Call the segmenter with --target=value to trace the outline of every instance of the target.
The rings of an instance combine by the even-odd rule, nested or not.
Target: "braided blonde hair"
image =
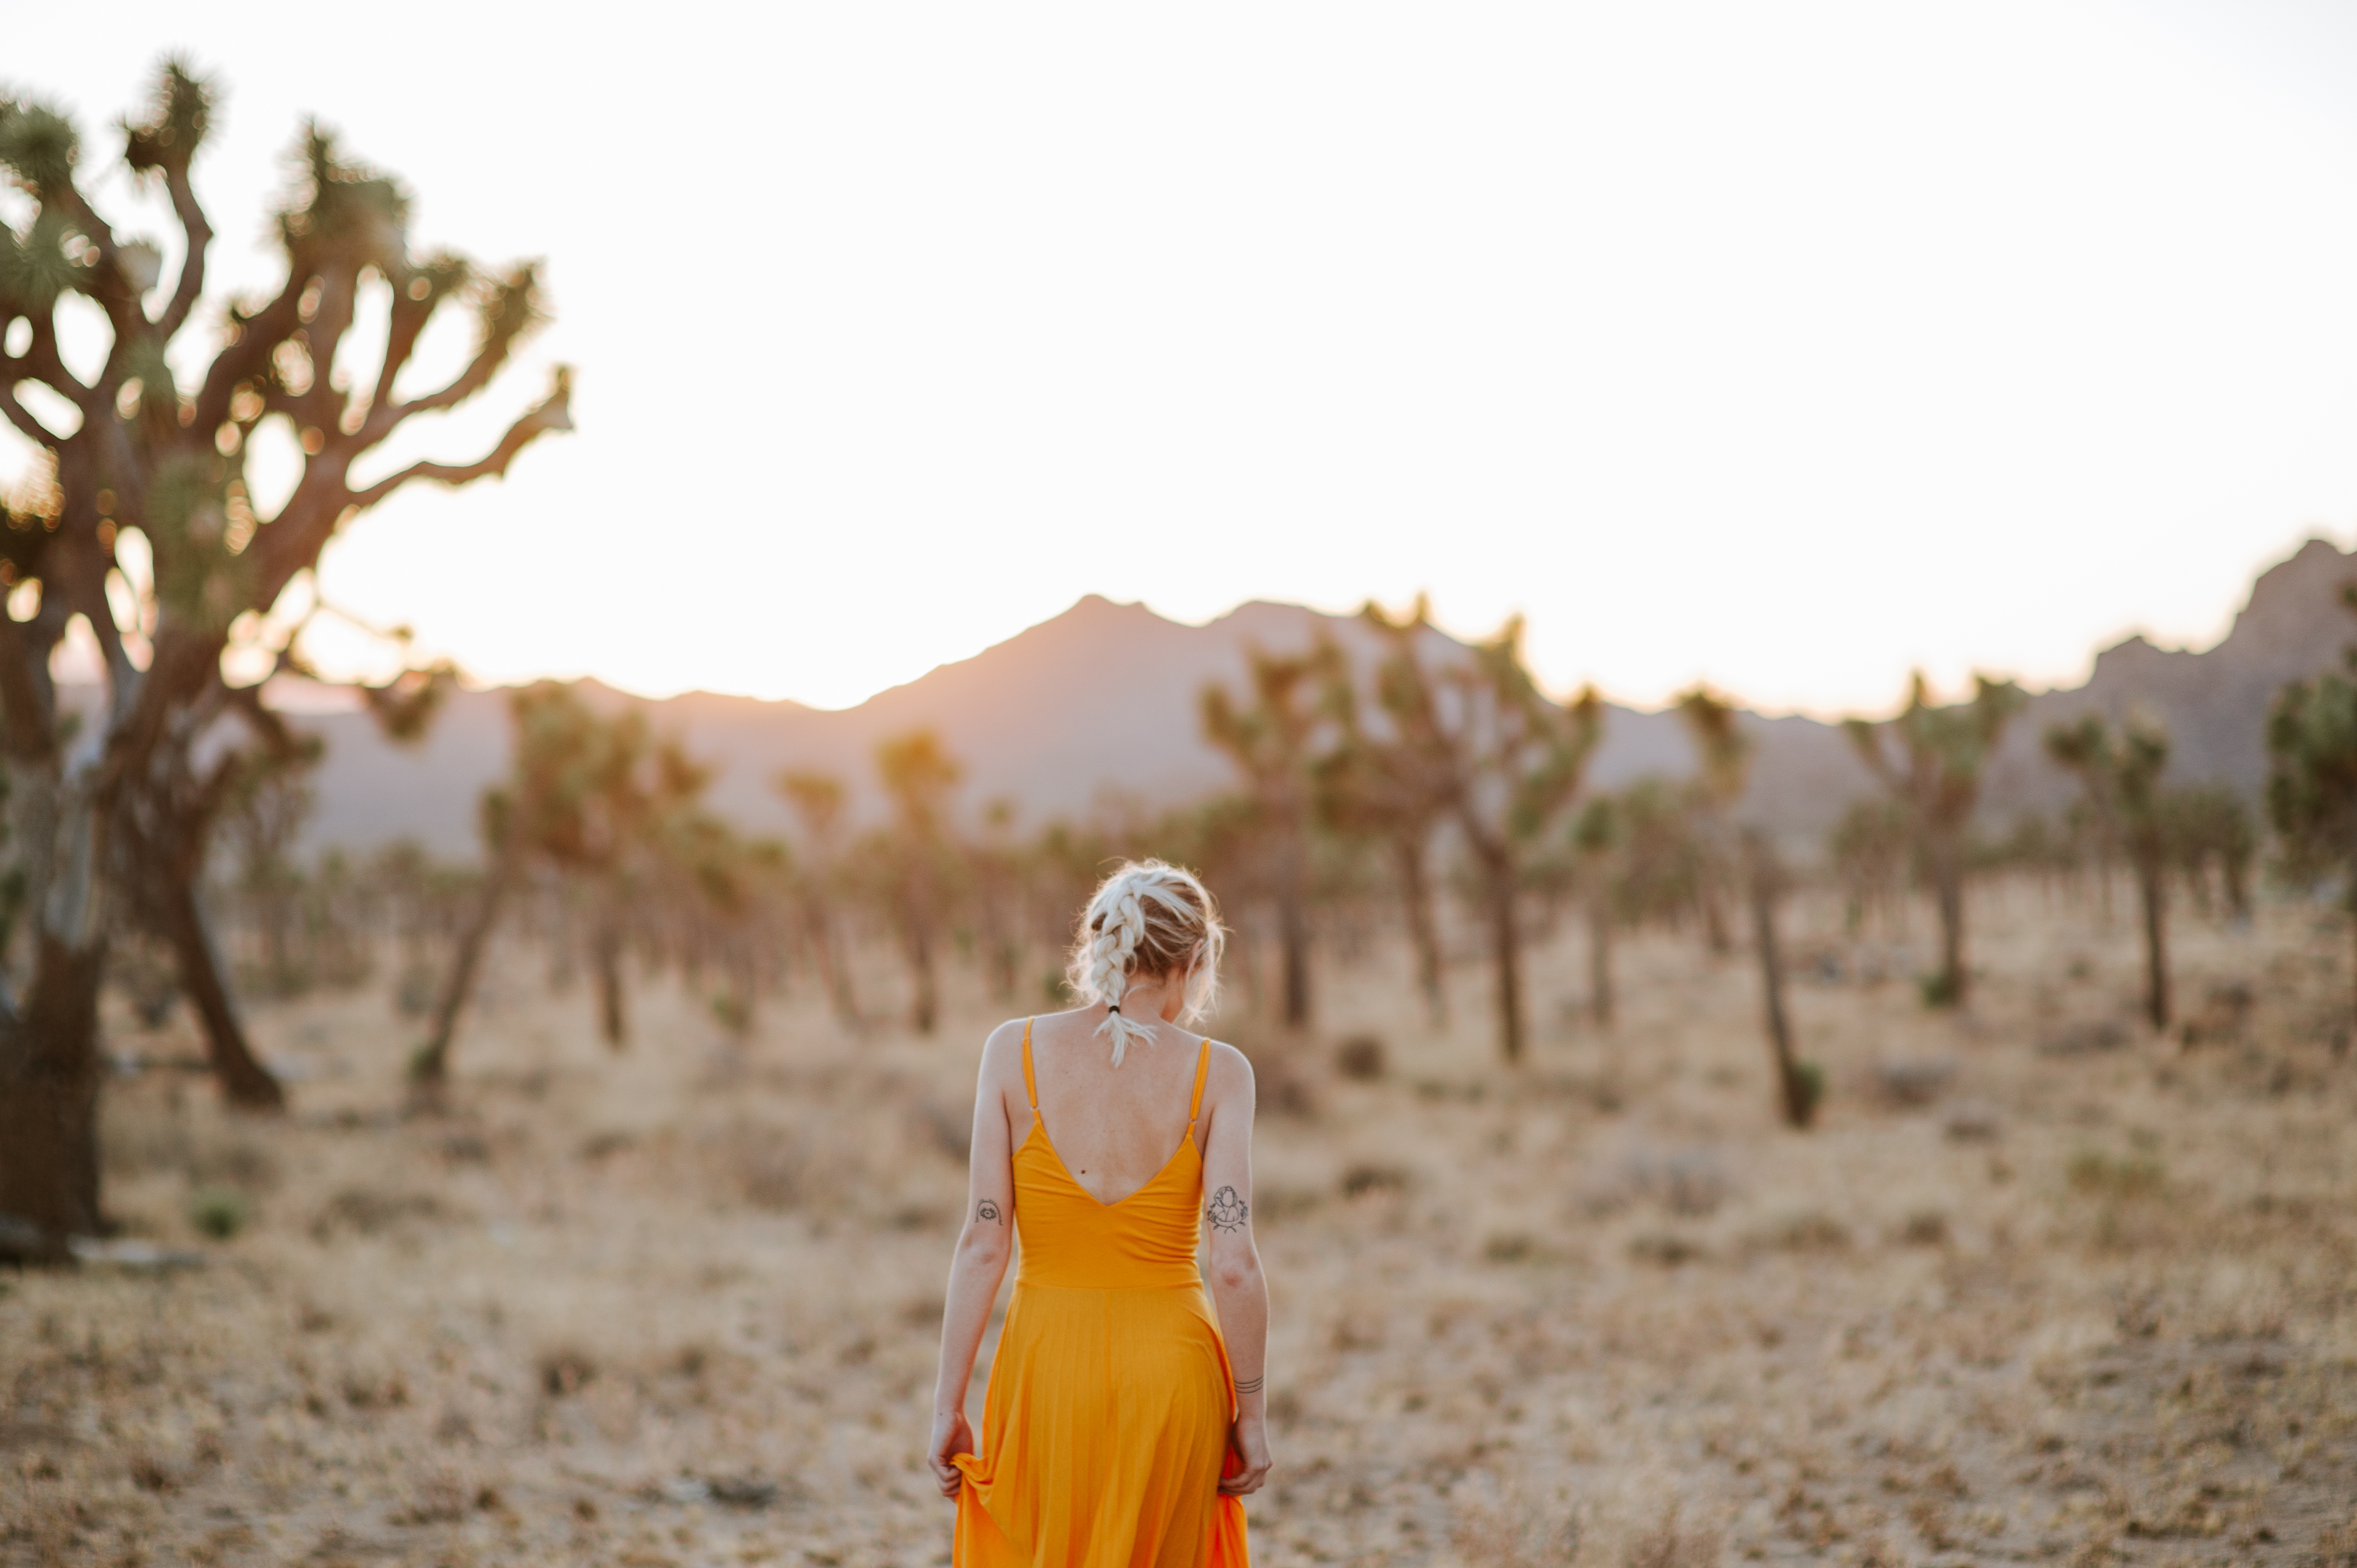
[[[1069,984],[1084,1003],[1103,1003],[1111,1010],[1098,1032],[1111,1037],[1113,1066],[1119,1067],[1130,1038],[1154,1039],[1158,1021],[1129,1018],[1118,1010],[1135,976],[1161,976],[1178,970],[1186,972],[1184,1022],[1204,1017],[1217,1000],[1219,963],[1227,936],[1209,891],[1192,872],[1157,860],[1125,863],[1100,885],[1081,918],[1067,972]]]

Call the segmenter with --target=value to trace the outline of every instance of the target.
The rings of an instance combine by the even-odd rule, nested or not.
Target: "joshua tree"
[[[855,1029],[862,1023],[835,911],[843,879],[845,787],[841,779],[819,772],[785,770],[773,780],[773,787],[792,809],[802,828],[802,851],[794,882],[803,935],[839,1021]]]
[[[620,958],[635,893],[679,871],[694,882],[715,825],[705,819],[697,801],[712,775],[671,741],[653,738],[640,713],[600,716],[569,686],[545,681],[511,694],[513,751],[508,780],[484,792],[480,809],[487,869],[475,912],[465,931],[440,996],[429,1037],[413,1060],[412,1077],[429,1090],[445,1080],[451,1041],[498,919],[533,866],[545,867],[587,890],[592,901],[591,960],[597,981],[601,1034],[617,1049],[627,1040],[629,1024]]]
[[[2256,850],[2256,835],[2250,808],[2242,796],[2228,786],[2212,785],[2174,792],[2168,799],[2168,835],[2171,848],[2204,915],[2210,910],[2209,863],[2216,860],[2229,918],[2238,925],[2246,925],[2251,918],[2249,871]]]
[[[28,869],[34,931],[29,990],[0,1001],[0,1208],[55,1253],[67,1235],[98,1230],[96,1005],[113,921],[143,911],[167,928],[180,965],[194,977],[221,968],[192,883],[221,768],[217,720],[242,718],[265,746],[282,743],[265,709],[224,683],[223,652],[250,638],[349,520],[417,480],[456,484],[500,474],[542,433],[570,428],[565,377],[476,462],[414,462],[362,483],[353,470],[413,416],[456,408],[487,389],[539,316],[537,274],[528,263],[488,279],[457,256],[412,257],[404,236],[408,198],[394,181],[347,159],[325,129],[305,131],[296,184],[274,217],[285,276],[273,295],[199,317],[212,231],[189,178],[213,109],[210,87],[176,60],[165,66],[148,112],[124,126],[125,167],[167,194],[179,230],[181,258],[167,294],[157,246],[119,236],[83,194],[79,134],[65,115],[34,101],[0,102],[0,163],[23,193],[22,222],[0,235],[0,412],[42,454],[48,482],[33,506],[0,518],[0,575],[12,589],[37,583],[0,623],[0,740],[17,786],[18,851]],[[85,617],[103,659],[107,687],[92,738],[69,755],[48,665],[73,617]],[[414,388],[411,360],[428,321],[454,304],[477,313],[477,344],[465,368],[440,387]],[[286,502],[264,516],[244,481],[243,457],[259,428],[283,424],[301,454],[299,476]],[[206,1020],[225,1090],[237,1103],[274,1106],[281,1097],[225,1015]],[[103,320],[108,341],[94,376],[77,375],[60,345],[59,307],[79,296]],[[135,531],[147,546],[136,616],[118,624],[107,586]],[[385,346],[367,376],[343,354],[348,340]],[[30,403],[16,390],[29,381],[50,395]],[[364,312],[382,325],[354,333]]]
[[[1745,834],[1744,850],[1756,950],[1762,974],[1764,1022],[1778,1078],[1781,1108],[1788,1125],[1803,1130],[1812,1122],[1823,1093],[1824,1076],[1817,1065],[1798,1059],[1783,996],[1781,954],[1777,938],[1776,911],[1785,886],[1785,874],[1765,835],[1754,829]]]
[[[1283,1018],[1288,1027],[1305,1026],[1312,1014],[1308,951],[1309,850],[1313,822],[1313,775],[1333,711],[1323,700],[1345,676],[1339,650],[1323,639],[1305,655],[1276,657],[1256,649],[1250,651],[1251,706],[1241,706],[1222,684],[1207,684],[1200,697],[1204,736],[1228,755],[1243,774],[1265,848],[1263,863],[1276,916],[1283,967]]]
[[[1436,670],[1425,664],[1422,647],[1428,626],[1420,605],[1407,618],[1394,621],[1372,605],[1364,614],[1392,645],[1378,679],[1379,698],[1401,745],[1410,749],[1415,769],[1443,800],[1465,840],[1490,931],[1501,1051],[1509,1063],[1520,1062],[1525,1044],[1521,972],[1520,898],[1532,847],[1552,838],[1560,816],[1577,795],[1602,727],[1603,702],[1590,687],[1565,706],[1544,695],[1523,662],[1520,618],[1470,650],[1470,659]]]
[[[1428,865],[1431,839],[1448,811],[1445,777],[1436,772],[1418,746],[1386,717],[1371,725],[1361,707],[1358,686],[1338,660],[1329,684],[1328,706],[1341,723],[1341,741],[1316,767],[1318,814],[1340,833],[1379,842],[1391,859],[1429,1016],[1437,1026],[1447,1018],[1443,968]],[[1394,701],[1414,701],[1412,674],[1407,691],[1394,690],[1405,674],[1394,655],[1376,670],[1377,714],[1387,714]],[[1420,598],[1408,624],[1425,625],[1426,602]],[[1362,613],[1379,628],[1389,625],[1372,605]]]
[[[919,730],[881,743],[877,751],[877,774],[895,811],[897,832],[885,858],[889,865],[888,900],[911,967],[915,986],[911,1021],[920,1033],[931,1034],[938,1021],[939,999],[935,957],[955,852],[946,809],[948,796],[963,777],[963,769],[931,730]]]
[[[1714,952],[1724,953],[1731,946],[1721,903],[1724,887],[1734,880],[1737,854],[1732,841],[1732,814],[1746,790],[1754,748],[1752,740],[1738,725],[1738,710],[1730,700],[1701,684],[1678,695],[1675,708],[1695,746],[1700,766],[1695,792],[1704,852],[1700,892],[1707,941]]]
[[[1611,956],[1618,865],[1623,834],[1619,802],[1609,795],[1591,798],[1574,822],[1570,836],[1589,931],[1591,1015],[1598,1028],[1610,1028],[1615,1016]]]
[[[2155,719],[2132,714],[2116,739],[2101,714],[2089,713],[2075,724],[2050,725],[2044,738],[2048,756],[2079,779],[2091,811],[2128,854],[2139,893],[2147,963],[2147,1015],[2156,1031],[2168,1028],[2171,1009],[2169,973],[2166,942],[2167,840],[2165,802],[2158,783],[2170,750],[2168,735]]]
[[[2027,700],[2018,684],[1975,674],[1974,697],[1962,703],[1935,707],[1921,672],[1912,676],[1908,704],[1897,716],[1878,723],[1853,717],[1844,726],[1862,760],[1906,811],[1910,833],[1930,872],[1942,933],[1942,967],[1924,985],[1925,998],[1935,1005],[1960,1006],[1966,999],[1964,840],[1977,802],[1983,770],[2010,721]],[[1896,759],[1883,743],[1886,733],[1897,745]]]
[[[2266,793],[2269,813],[2280,839],[2286,869],[2310,882],[2321,876],[2341,875],[2347,908],[2357,918],[2357,647],[2345,651],[2346,672],[2325,671],[2308,680],[2290,682],[2278,693],[2269,714],[2266,734],[2271,767]],[[2357,610],[2357,583],[2342,587],[2343,605]]]

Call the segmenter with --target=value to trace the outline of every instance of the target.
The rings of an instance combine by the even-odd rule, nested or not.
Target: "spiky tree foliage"
[[[1677,695],[1674,708],[1695,747],[1699,766],[1694,792],[1702,852],[1700,898],[1707,940],[1714,952],[1727,952],[1730,944],[1723,906],[1724,897],[1737,881],[1738,852],[1734,839],[1733,814],[1745,793],[1755,746],[1752,738],[1739,727],[1738,709],[1729,698],[1699,684]]]
[[[348,159],[324,128],[305,131],[294,185],[274,219],[285,274],[273,295],[215,314],[202,310],[212,229],[190,180],[214,108],[211,88],[182,62],[167,62],[145,114],[122,125],[124,166],[167,195],[184,242],[178,272],[166,285],[159,246],[120,235],[83,194],[81,138],[64,114],[32,100],[0,101],[0,165],[26,198],[16,227],[0,227],[0,415],[40,451],[53,482],[40,505],[0,518],[0,581],[39,587],[0,621],[0,739],[19,788],[19,852],[28,867],[35,930],[27,993],[0,1000],[0,1208],[49,1240],[98,1229],[96,1004],[111,925],[126,917],[160,929],[192,977],[221,969],[192,882],[227,770],[241,765],[216,736],[220,719],[241,719],[265,749],[288,744],[266,709],[224,683],[221,655],[254,616],[267,616],[352,517],[420,479],[453,484],[505,473],[522,448],[545,432],[569,428],[565,378],[474,463],[416,462],[367,480],[356,472],[408,420],[464,404],[490,385],[539,315],[533,266],[487,277],[456,255],[412,256],[404,237],[408,197],[393,180]],[[103,657],[107,691],[91,743],[67,756],[49,660],[74,616],[85,617]],[[301,453],[301,473],[285,504],[264,516],[245,483],[244,455],[259,428],[283,422]],[[452,307],[476,314],[477,345],[463,370],[441,386],[414,387],[413,356],[428,321]],[[281,1095],[226,1014],[207,1019],[225,1090],[241,1104],[275,1105]],[[133,530],[144,536],[154,568],[144,601],[120,624],[107,594],[119,547]],[[109,337],[94,376],[77,375],[61,349],[59,314],[79,300],[94,308]],[[346,341],[385,344],[374,367],[350,366]],[[34,401],[19,392],[30,381],[63,402]]]
[[[2278,836],[2284,872],[2294,880],[2310,884],[2334,875],[2343,879],[2345,905],[2357,918],[2357,647],[2344,651],[2345,671],[2328,671],[2286,685],[2276,695],[2268,716],[2266,737],[2271,764],[2266,794],[2269,816]],[[2342,587],[2343,605],[2357,610],[2357,583]]]
[[[2171,1009],[2166,922],[2168,843],[2165,802],[2158,780],[2169,758],[2169,744],[2166,729],[2150,715],[2132,714],[2116,736],[2101,714],[2089,713],[2073,724],[2050,725],[2043,737],[2049,757],[2078,778],[2092,812],[2105,824],[2109,835],[2126,848],[2138,888],[2147,962],[2147,1013],[2155,1030],[2168,1028]]]
[[[545,681],[511,694],[511,755],[508,779],[483,792],[479,814],[488,872],[438,1000],[429,1036],[412,1060],[412,1078],[430,1092],[447,1079],[448,1056],[461,1011],[470,997],[489,941],[506,907],[533,870],[551,871],[585,892],[591,904],[590,955],[597,986],[600,1028],[609,1045],[619,1047],[628,1037],[628,1015],[621,959],[639,894],[664,883],[708,887],[706,842],[722,828],[705,816],[699,801],[713,775],[673,741],[655,736],[637,709],[602,714],[569,686]]]
[[[1338,718],[1330,697],[1348,678],[1340,649],[1322,637],[1307,653],[1281,657],[1255,649],[1249,650],[1249,698],[1241,702],[1222,683],[1207,684],[1200,696],[1201,728],[1207,739],[1230,757],[1242,776],[1263,851],[1257,859],[1266,897],[1275,910],[1282,961],[1283,1020],[1290,1028],[1307,1026],[1312,1008],[1309,955],[1310,850],[1314,822],[1314,781],[1321,758],[1335,744]]]
[[[1521,897],[1528,862],[1540,845],[1552,843],[1561,816],[1577,794],[1602,729],[1603,701],[1591,687],[1562,705],[1542,693],[1523,658],[1521,618],[1510,620],[1496,636],[1474,646],[1469,659],[1436,667],[1426,660],[1430,628],[1420,604],[1407,618],[1393,619],[1371,605],[1364,614],[1390,645],[1376,681],[1379,702],[1417,778],[1440,799],[1462,836],[1477,881],[1491,951],[1500,1048],[1508,1063],[1520,1062],[1526,1040],[1521,972]]]
[[[1937,1005],[1961,1006],[1966,999],[1964,872],[1965,837],[1979,795],[1983,772],[2009,723],[2028,700],[2017,683],[1975,674],[1973,698],[1956,704],[1936,705],[1921,671],[1912,675],[1908,703],[1899,714],[1888,720],[1846,719],[1845,729],[1863,762],[1905,810],[1910,833],[1930,875],[1942,933],[1941,969],[1924,983],[1926,999]]]
[[[964,775],[962,764],[946,750],[938,735],[928,728],[885,740],[877,747],[877,777],[894,810],[895,832],[877,857],[886,878],[885,896],[910,966],[914,985],[911,1022],[920,1034],[932,1034],[940,1015],[937,958],[941,936],[948,925],[949,900],[958,880],[957,843],[949,817],[948,799]]]

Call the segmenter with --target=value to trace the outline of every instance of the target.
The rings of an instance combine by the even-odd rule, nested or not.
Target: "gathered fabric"
[[[1207,1040],[1199,1058],[1187,1136],[1146,1185],[1112,1206],[1092,1197],[1064,1166],[1039,1118],[1027,1020],[1021,1057],[1034,1126],[1012,1159],[1020,1264],[986,1389],[980,1454],[956,1456],[962,1473],[953,1553],[956,1568],[1240,1568],[1249,1563],[1243,1501],[1218,1492],[1219,1478],[1240,1468],[1229,1439],[1237,1407],[1232,1371],[1195,1262],[1203,1167],[1195,1135],[1210,1058]]]

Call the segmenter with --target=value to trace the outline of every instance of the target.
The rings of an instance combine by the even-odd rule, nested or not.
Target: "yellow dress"
[[[1235,1466],[1229,1438],[1236,1409],[1232,1369],[1195,1262],[1203,1167],[1194,1132],[1210,1058],[1207,1041],[1199,1060],[1187,1137],[1159,1173],[1122,1202],[1105,1206],[1077,1184],[1050,1144],[1039,1116],[1027,1020],[1022,1062],[1035,1123],[1012,1161],[1020,1265],[987,1386],[980,1455],[962,1455],[953,1560],[958,1568],[1237,1568],[1248,1564],[1243,1501],[1217,1492],[1220,1476]]]

